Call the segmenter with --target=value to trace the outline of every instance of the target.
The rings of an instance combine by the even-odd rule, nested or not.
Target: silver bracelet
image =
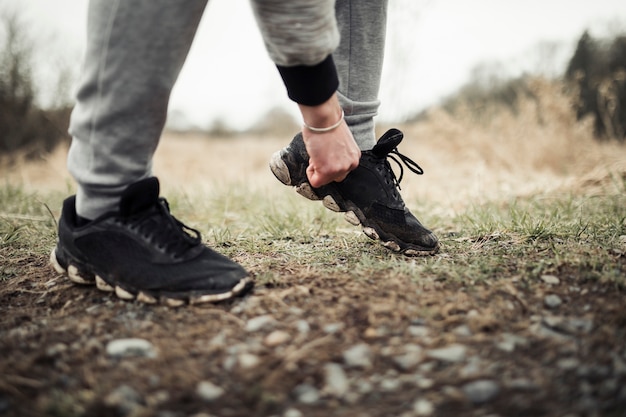
[[[342,108],[341,115],[339,121],[332,125],[328,127],[321,128],[313,127],[308,125],[303,120],[303,123],[304,127],[312,132],[319,133],[325,133],[333,130],[339,127],[343,121],[344,119],[344,112]]]

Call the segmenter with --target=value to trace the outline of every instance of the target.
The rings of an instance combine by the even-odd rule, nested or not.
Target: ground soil
[[[557,284],[551,276],[536,282],[521,281],[515,271],[486,284],[468,286],[461,282],[423,281],[392,276],[365,276],[357,282],[343,274],[317,277],[307,266],[276,263],[283,280],[258,287],[247,297],[219,304],[176,308],[125,302],[95,289],[73,285],[52,271],[45,255],[24,253],[23,258],[11,262],[18,272],[0,288],[0,416],[222,416],[483,416],[626,416],[626,317],[622,290],[599,282],[578,280],[575,271],[559,271]],[[166,190],[183,185],[189,190],[212,186],[207,178],[227,177],[254,187],[271,187],[275,180],[266,173],[266,159],[280,143],[267,140],[241,139],[239,151],[233,152],[232,143],[215,142],[210,145],[200,138],[169,138],[162,143],[155,165]],[[584,180],[545,172],[536,176],[496,175],[484,167],[472,171],[460,155],[454,164],[434,146],[418,145],[406,154],[435,155],[423,166],[430,178],[446,178],[449,188],[403,189],[413,199],[425,197],[440,204],[442,213],[457,213],[469,199],[475,201],[509,190],[559,189]],[[63,149],[40,163],[21,165],[3,173],[11,181],[32,189],[66,189],[69,181],[64,168]],[[110,341],[132,337],[150,341],[153,353],[116,357],[106,352]],[[203,381],[219,388],[220,396],[202,392]],[[339,364],[343,378],[333,379],[328,364]],[[254,254],[242,254],[238,261],[255,266]],[[348,357],[355,346],[364,348],[356,359]],[[626,261],[623,253],[614,255],[622,268]],[[438,348],[454,347],[442,358]],[[560,303],[547,302],[546,296],[558,296]],[[245,169],[236,161],[246,155]]]

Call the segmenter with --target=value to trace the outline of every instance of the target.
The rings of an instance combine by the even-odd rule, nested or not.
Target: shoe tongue
[[[158,179],[154,177],[150,177],[132,184],[122,193],[120,204],[120,214],[123,218],[146,210],[158,203],[159,192],[159,184]]]
[[[377,143],[371,151],[378,157],[385,157],[394,149],[400,144],[403,138],[402,132],[397,129],[390,129],[379,139]]]

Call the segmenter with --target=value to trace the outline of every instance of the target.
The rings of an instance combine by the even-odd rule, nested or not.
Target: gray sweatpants
[[[164,127],[170,94],[187,54],[208,0],[91,0],[89,8],[87,46],[84,65],[70,126],[70,133],[73,138],[68,157],[68,169],[78,184],[76,207],[79,216],[93,219],[106,212],[117,210],[121,192],[130,184],[151,175],[153,155]],[[372,149],[376,141],[373,120],[379,106],[378,95],[384,48],[387,0],[366,1],[337,0],[335,7],[341,42],[333,54],[340,81],[339,98],[354,137],[362,150]],[[332,39],[326,39],[329,46],[333,48]],[[285,1],[285,5],[294,4],[293,0]]]

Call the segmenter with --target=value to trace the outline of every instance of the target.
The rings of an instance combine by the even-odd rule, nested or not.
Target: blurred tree
[[[594,133],[599,138],[612,138],[621,141],[626,141],[626,36],[618,36],[610,42],[601,42],[594,40],[586,30],[579,40],[575,52],[570,60],[565,73],[565,78],[575,89],[577,97],[576,108],[578,119],[590,115],[594,116]]]
[[[41,110],[35,103],[37,93],[33,79],[32,64],[32,59],[34,47],[21,20],[16,12],[3,11],[0,15],[0,154],[12,154],[19,150],[25,150],[28,155],[33,156],[41,152],[49,152],[63,137],[67,138],[66,132],[70,110],[67,106],[46,111]]]

